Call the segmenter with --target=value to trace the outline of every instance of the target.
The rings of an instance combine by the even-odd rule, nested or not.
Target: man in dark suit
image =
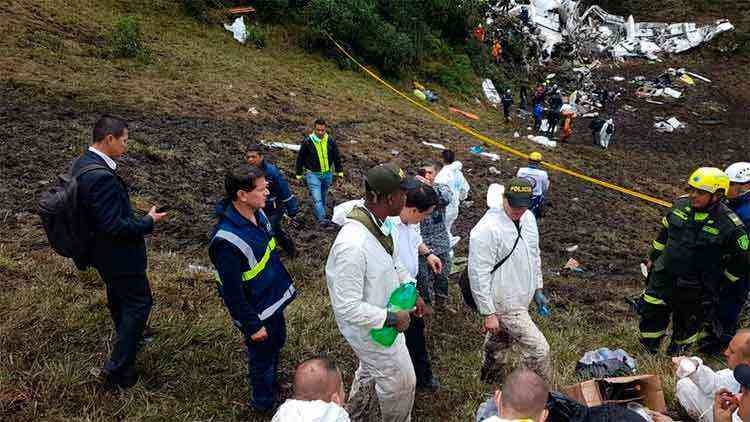
[[[93,130],[93,143],[85,154],[73,164],[73,174],[90,165],[99,165],[103,167],[84,173],[79,178],[78,202],[86,216],[92,231],[90,265],[97,269],[106,286],[108,306],[118,336],[110,357],[101,370],[101,375],[110,383],[126,389],[135,383],[135,360],[137,351],[152,305],[152,297],[146,272],[147,264],[147,254],[144,236],[151,233],[155,224],[164,218],[166,214],[157,212],[154,206],[145,217],[139,218],[134,215],[127,189],[122,179],[117,175],[115,159],[119,159],[126,150],[128,139],[127,123],[121,119],[105,115],[97,121]]]

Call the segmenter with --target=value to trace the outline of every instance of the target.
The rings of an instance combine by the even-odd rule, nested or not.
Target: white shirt
[[[92,146],[89,146],[88,150],[95,153],[96,154],[101,157],[112,170],[116,170],[116,162],[104,153],[100,151]]]
[[[343,408],[334,403],[324,402],[319,400],[311,401],[304,401],[292,399],[287,399],[278,409],[271,422],[350,422],[349,416]]]
[[[525,178],[530,178],[534,180],[533,196],[539,196],[545,194],[549,188],[549,182],[548,173],[545,171],[537,168],[531,167],[523,167],[518,170],[516,177]]]
[[[412,277],[416,278],[418,271],[418,246],[424,243],[420,233],[418,224],[406,224],[398,217],[389,217],[388,219],[392,220],[396,228],[396,235],[399,246],[399,257],[401,262]]]

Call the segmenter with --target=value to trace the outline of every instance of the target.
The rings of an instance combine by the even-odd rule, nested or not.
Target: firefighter
[[[673,356],[683,355],[684,350],[706,336],[720,336],[720,325],[714,323],[720,291],[728,284],[737,282],[747,271],[748,248],[748,237],[742,222],[722,201],[729,188],[729,178],[724,172],[716,168],[703,167],[693,172],[688,181],[689,194],[676,199],[669,213],[660,221],[662,226],[657,238],[653,241],[647,265],[649,272],[647,288],[641,298],[639,310],[641,342],[652,354],[657,352],[672,317],[673,333],[667,353]]]

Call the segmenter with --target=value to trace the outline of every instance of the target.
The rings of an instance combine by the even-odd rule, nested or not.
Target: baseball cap
[[[735,367],[733,372],[734,378],[739,384],[747,389],[750,389],[750,365],[744,364],[740,364]]]
[[[400,189],[405,190],[415,189],[420,186],[420,182],[413,177],[407,176],[403,170],[393,163],[387,163],[375,166],[368,171],[366,175],[366,180],[371,189],[378,193],[385,195],[389,195]]]
[[[510,206],[514,208],[519,208],[523,207],[528,208],[531,206],[533,189],[532,183],[528,180],[523,178],[514,178],[509,183],[504,194],[508,201]]]

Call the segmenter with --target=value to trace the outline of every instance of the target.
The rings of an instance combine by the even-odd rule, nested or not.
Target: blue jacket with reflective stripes
[[[729,199],[727,202],[729,206],[734,212],[742,221],[745,225],[746,229],[750,229],[750,192],[747,192],[734,199]]]
[[[215,211],[219,220],[212,234],[212,239],[209,245],[209,256],[218,274],[218,290],[234,322],[244,333],[251,335],[261,329],[264,320],[282,311],[297,295],[289,274],[283,265],[276,249],[271,227],[268,219],[262,210],[256,213],[257,226],[246,219],[236,210],[231,201],[225,199],[218,204]]]
[[[264,159],[261,164],[261,168],[265,175],[268,185],[268,189],[270,193],[266,201],[266,205],[264,210],[267,215],[271,215],[280,212],[284,212],[290,217],[294,217],[298,212],[298,201],[291,191],[287,182],[281,171],[275,166]]]

